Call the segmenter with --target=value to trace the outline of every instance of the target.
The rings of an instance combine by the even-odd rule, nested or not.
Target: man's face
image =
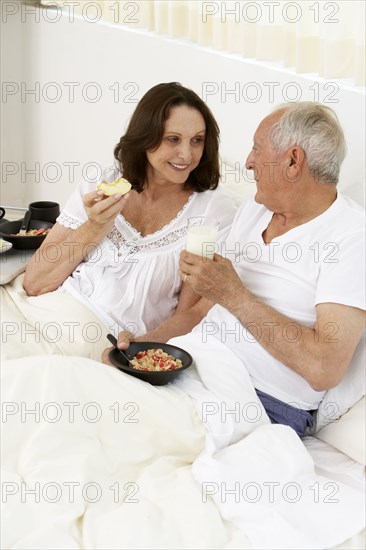
[[[284,205],[285,193],[287,188],[286,173],[286,160],[289,154],[283,153],[279,154],[274,151],[271,145],[269,137],[272,126],[278,119],[280,115],[278,112],[265,118],[258,127],[254,135],[253,142],[253,147],[246,161],[246,168],[253,171],[257,187],[257,192],[255,196],[256,202],[264,205],[271,210],[274,211]]]

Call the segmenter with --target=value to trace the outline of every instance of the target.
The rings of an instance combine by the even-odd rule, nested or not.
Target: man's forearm
[[[365,312],[358,308],[336,303],[323,303],[316,306],[316,321],[312,327],[308,327],[282,314],[262,302],[242,285],[240,290],[235,293],[226,293],[220,301],[223,306],[227,308],[267,351],[274,357],[301,376],[317,391],[324,391],[338,384],[345,374],[348,368],[357,345],[365,329]]]
[[[240,295],[225,300],[220,304],[233,314],[240,322],[269,353],[284,364],[307,380],[315,389],[322,387],[324,356],[326,349],[318,333],[317,326],[307,327],[282,314],[262,302],[244,287]]]

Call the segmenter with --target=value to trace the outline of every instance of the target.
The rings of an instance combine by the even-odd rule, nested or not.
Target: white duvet
[[[215,414],[205,416],[205,423],[199,420],[196,410],[203,412],[199,404],[199,384],[182,374],[179,386],[155,387],[92,360],[78,357],[35,356],[4,362],[2,372],[2,454],[3,548],[42,549],[86,548],[90,549],[213,548],[329,548],[360,532],[364,523],[364,500],[362,490],[362,468],[350,460],[340,465],[331,461],[320,475],[315,475],[313,459],[291,428],[270,425],[264,416],[260,423],[224,422]],[[205,394],[203,402],[206,413],[216,410],[214,397],[201,388]],[[198,365],[206,358],[207,350],[198,350],[198,342],[190,342],[196,346],[195,355]],[[182,389],[187,382],[187,391],[196,392],[195,405]],[[176,342],[189,348],[187,336]],[[215,372],[223,366],[212,363],[211,367]],[[242,403],[249,403],[247,393]]]
[[[330,548],[359,533],[364,527],[365,507],[362,467],[313,438],[308,438],[304,444],[290,428],[270,424],[237,357],[219,342],[209,349],[196,334],[173,339],[172,343],[190,351],[196,365],[183,373],[174,385],[155,387],[92,359],[70,355],[70,350],[79,348],[61,340],[53,347],[42,349],[42,343],[19,346],[16,341],[21,332],[8,341],[6,352],[12,359],[4,360],[2,368],[2,549],[146,549],[297,548],[305,549]],[[6,297],[8,323],[11,298],[17,301],[17,323],[25,321],[30,328],[49,319],[39,306],[47,300],[29,300],[16,294]],[[52,293],[59,323],[66,320],[70,304]],[[359,538],[354,548],[363,548]],[[75,306],[72,311],[76,320],[78,312]],[[100,341],[94,350],[107,344]],[[85,317],[81,323],[93,322]]]

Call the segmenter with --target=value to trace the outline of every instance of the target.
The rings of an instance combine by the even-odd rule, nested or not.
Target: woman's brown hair
[[[203,153],[199,164],[189,175],[186,185],[199,193],[211,189],[215,189],[218,185],[220,175],[219,170],[219,129],[216,121],[210,109],[196,93],[176,82],[159,84],[150,89],[139,102],[131,118],[126,132],[121,138],[114,150],[115,159],[119,162],[120,171],[131,184],[133,189],[139,192],[143,190],[146,178],[147,164],[146,151],[156,149],[161,144],[163,136],[165,123],[169,117],[171,108],[183,105],[196,109],[200,112],[204,119],[206,127],[205,144]]]

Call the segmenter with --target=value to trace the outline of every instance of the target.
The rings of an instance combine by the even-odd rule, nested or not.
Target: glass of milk
[[[200,216],[202,217],[192,217],[188,219],[188,228],[186,246],[186,250],[189,252],[200,256],[212,260],[215,252],[217,238],[218,234],[219,223],[216,219]]]

